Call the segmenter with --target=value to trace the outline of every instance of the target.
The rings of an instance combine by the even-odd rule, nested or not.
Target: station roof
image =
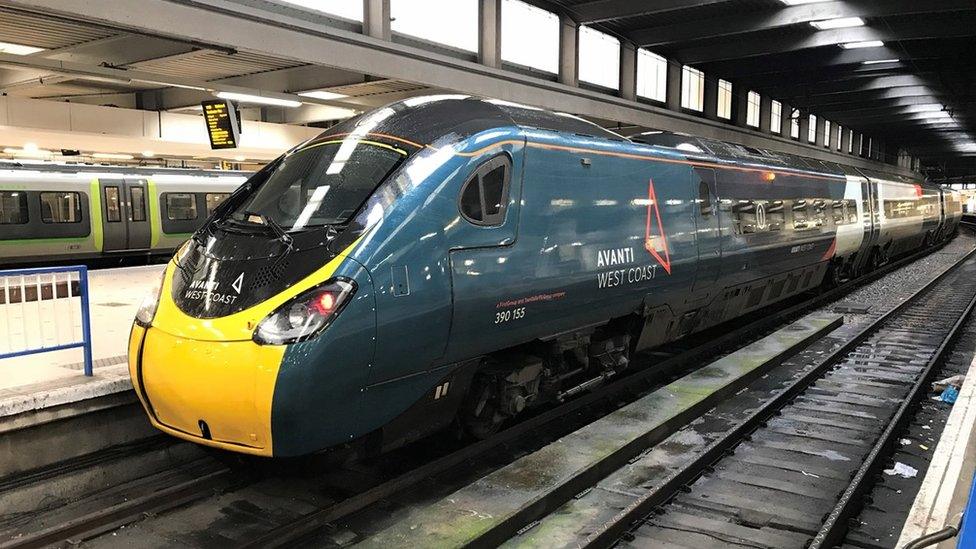
[[[799,109],[807,109],[833,122],[901,144],[950,176],[976,173],[976,162],[972,155],[976,154],[976,55],[976,3],[971,0],[843,0],[827,1],[777,0],[541,0],[534,3],[547,9],[561,11],[577,22],[617,36],[676,61],[772,97]],[[817,29],[811,23],[841,18],[860,18],[864,25],[824,30]],[[846,49],[840,45],[875,42],[883,42],[881,46]]]

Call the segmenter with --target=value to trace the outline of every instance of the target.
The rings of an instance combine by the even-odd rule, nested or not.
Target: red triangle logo
[[[650,253],[669,275],[671,274],[671,263],[666,234],[663,229],[662,219],[660,213],[653,183],[653,179],[649,179],[648,196],[648,203],[646,215],[646,227],[644,245],[645,249]],[[662,248],[659,252],[657,242],[659,242]],[[656,236],[652,231],[655,228],[657,232]]]

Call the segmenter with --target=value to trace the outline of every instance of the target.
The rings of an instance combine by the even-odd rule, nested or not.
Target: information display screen
[[[240,130],[236,110],[231,102],[224,100],[202,101],[202,106],[210,143],[212,149],[228,149],[237,147],[240,135]]]

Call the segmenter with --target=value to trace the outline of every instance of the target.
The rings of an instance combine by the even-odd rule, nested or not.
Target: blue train
[[[402,101],[352,119],[297,147],[266,166],[228,197],[168,264],[159,289],[141,306],[130,337],[130,369],[134,386],[153,424],[167,433],[202,444],[259,456],[295,456],[350,443],[381,452],[454,424],[479,437],[491,436],[504,422],[535,405],[569,398],[627,370],[632,355],[810,289],[863,273],[900,254],[944,241],[955,233],[962,212],[958,193],[906,178],[691,136],[656,132],[625,138],[576,117],[493,100],[460,96],[430,96]]]

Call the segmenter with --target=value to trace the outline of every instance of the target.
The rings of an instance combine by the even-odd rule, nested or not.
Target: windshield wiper
[[[246,218],[255,217],[262,221],[261,222],[273,232],[278,240],[286,247],[286,255],[293,251],[293,238],[283,229],[279,223],[270,216],[250,211],[243,211],[242,213]]]

